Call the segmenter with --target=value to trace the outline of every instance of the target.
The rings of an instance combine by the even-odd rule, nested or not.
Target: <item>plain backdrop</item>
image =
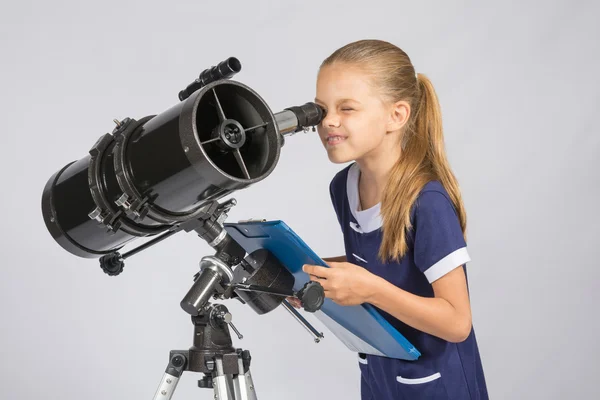
[[[127,261],[125,273],[115,278],[103,274],[96,261],[74,257],[56,244],[44,226],[40,207],[42,190],[49,176],[69,162],[83,157],[100,136],[113,130],[113,119],[158,114],[178,102],[177,93],[205,69],[233,55],[242,62],[242,71],[234,78],[259,92],[274,112],[314,100],[317,65],[333,51],[351,41],[370,37],[390,41],[407,51],[418,71],[432,79],[442,104],[447,152],[462,189],[469,219],[469,272],[473,318],[492,399],[599,399],[598,334],[600,203],[600,133],[596,121],[600,103],[599,2],[571,1],[424,1],[225,1],[36,1],[2,2],[0,13],[0,63],[2,270],[0,281],[0,399],[150,399],[167,365],[169,350],[190,348],[193,330],[188,316],[179,306],[203,257],[215,252],[196,235],[181,233]],[[228,301],[236,325],[245,338],[234,345],[251,350],[253,374],[259,399],[359,399],[359,370],[356,357],[312,316],[304,313],[326,337],[319,345],[282,307],[261,317],[238,302]],[[328,194],[329,181],[344,166],[330,163],[315,133],[300,133],[288,139],[276,169],[267,179],[233,195],[239,201],[227,221],[251,218],[282,219],[323,257],[343,254],[343,242]],[[211,390],[196,388],[200,374],[185,373],[173,399],[213,399]]]

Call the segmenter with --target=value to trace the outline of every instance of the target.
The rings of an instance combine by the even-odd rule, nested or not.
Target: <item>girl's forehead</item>
[[[340,65],[324,66],[319,72],[317,82],[317,97],[323,96],[349,98],[360,96],[361,97],[373,95],[373,88],[370,77],[365,71],[355,67]]]

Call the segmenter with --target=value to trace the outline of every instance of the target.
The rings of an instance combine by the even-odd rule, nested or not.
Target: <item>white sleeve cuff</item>
[[[425,271],[424,273],[429,282],[432,283],[454,269],[470,261],[471,260],[466,247],[463,247],[451,253],[445,257],[440,260],[432,266]]]

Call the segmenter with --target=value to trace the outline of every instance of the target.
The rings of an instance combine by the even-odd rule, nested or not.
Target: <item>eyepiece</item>
[[[301,106],[296,106],[287,108],[284,110],[289,110],[293,112],[296,116],[298,120],[298,127],[306,127],[318,125],[324,118],[326,113],[324,109],[315,103],[309,102]]]
[[[236,57],[230,57],[229,58],[201,72],[198,78],[179,93],[179,99],[182,101],[186,99],[194,92],[207,85],[212,82],[223,79],[228,79],[232,77],[241,70],[241,63]]]

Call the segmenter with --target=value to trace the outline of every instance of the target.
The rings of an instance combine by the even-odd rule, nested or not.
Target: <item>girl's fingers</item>
[[[300,308],[301,307],[301,303],[300,303],[299,299],[297,299],[293,297],[287,297],[286,299],[290,304],[296,308]]]

